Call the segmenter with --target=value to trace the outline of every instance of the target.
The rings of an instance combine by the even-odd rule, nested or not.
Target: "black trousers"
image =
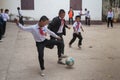
[[[43,42],[36,42],[37,49],[38,53],[38,57],[41,70],[44,70],[45,69],[44,64],[44,48],[47,46],[53,45],[57,45],[58,47],[58,52],[57,50],[58,54],[58,58],[62,57],[61,56],[61,52],[62,52],[61,48],[63,45],[60,41],[52,40],[46,40],[48,39],[44,40]]]
[[[69,24],[71,24],[71,21],[73,25],[73,18],[69,18]]]
[[[85,15],[85,23],[87,26],[87,17]]]
[[[85,17],[85,24],[90,26],[90,19],[91,18]]]
[[[108,18],[107,25],[108,28],[110,23],[112,28],[113,26],[113,22],[112,18]]]
[[[23,16],[19,17],[19,20],[20,24],[24,25]]]
[[[6,21],[4,21],[3,24],[3,28],[2,35],[5,35],[6,29]]]
[[[73,33],[73,37],[69,43],[69,45],[73,45],[72,44],[76,39],[77,37],[79,39],[78,43],[78,47],[80,45],[82,45],[82,41],[83,39],[81,33],[79,31],[79,34]]]
[[[87,18],[87,25],[91,26],[90,25],[90,18]]]
[[[64,48],[65,46],[63,36],[62,38],[63,34],[61,33],[57,33],[58,36],[61,37],[61,40],[58,40],[51,36],[50,35],[51,39],[52,40],[56,40],[62,43],[64,45],[61,47],[62,53],[63,55],[64,53]],[[54,46],[51,46],[52,49]],[[57,47],[58,49],[58,46]]]
[[[3,31],[2,33],[3,29],[3,27],[4,26],[0,25],[0,41],[2,38]]]

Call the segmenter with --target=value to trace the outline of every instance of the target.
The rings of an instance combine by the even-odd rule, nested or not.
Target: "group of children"
[[[34,25],[29,27],[25,27],[21,24],[19,22],[16,18],[15,21],[15,22],[19,28],[25,31],[31,32],[33,36],[36,43],[36,45],[38,53],[38,58],[40,66],[41,71],[40,72],[41,76],[42,76],[46,75],[44,73],[45,68],[44,65],[44,48],[46,47],[51,49],[55,46],[53,45],[56,45],[58,50],[57,51],[58,59],[57,63],[60,64],[65,65],[65,64],[62,60],[62,58],[66,58],[68,56],[64,55],[64,49],[65,45],[64,42],[63,35],[66,35],[66,28],[70,29],[70,27],[66,25],[66,22],[64,18],[65,16],[65,12],[62,8],[61,10],[60,8],[58,16],[53,18],[53,19],[49,24],[49,20],[46,16],[42,16],[37,24]],[[80,20],[80,16],[76,16],[75,21],[73,25],[74,32],[73,34],[73,38],[70,42],[69,44],[70,48],[72,44],[78,36],[79,39],[78,46],[80,48],[81,48],[82,42],[82,36],[80,32],[82,31],[80,30],[84,31],[81,24]],[[47,33],[50,34],[50,40],[46,39],[46,35]]]
[[[83,13],[82,9],[79,10],[81,11],[77,14],[80,16],[81,19],[81,16],[85,16],[85,25],[89,25],[90,27],[90,12],[89,9],[88,11],[86,7]],[[74,12],[71,6],[70,9],[68,12],[69,20],[69,24],[71,24],[71,21],[73,25],[73,20]]]
[[[66,25],[66,22],[64,18],[65,16],[65,10],[61,9],[60,9],[57,17],[54,17],[52,21],[49,24],[49,20],[46,16],[42,16],[37,24],[33,25],[29,27],[25,27],[24,24],[20,23],[21,22],[16,19],[15,18],[15,22],[19,28],[25,31],[31,32],[33,36],[36,43],[36,45],[38,53],[38,58],[40,66],[41,72],[41,76],[42,76],[46,75],[44,73],[45,68],[44,63],[44,48],[46,47],[51,49],[56,45],[58,50],[57,51],[58,59],[57,63],[60,64],[65,65],[65,64],[62,60],[62,58],[66,58],[68,56],[64,55],[64,49],[65,45],[64,42],[63,35],[66,35],[66,28],[70,29],[70,27]],[[72,46],[72,45],[76,39],[77,38],[79,39],[78,44],[78,48],[81,48],[83,38],[81,34],[81,31],[85,32],[84,31],[82,27],[81,20],[81,16],[79,15],[78,14],[75,18],[75,20],[72,27],[73,27],[73,38],[70,40],[69,45],[70,49]],[[0,16],[4,17],[3,18],[3,20],[4,24],[2,24],[0,22],[0,28],[1,26],[2,25],[4,25],[4,28],[5,28],[6,24],[6,22],[9,18],[8,14],[9,10],[5,10],[5,13],[2,13],[2,10]],[[50,38],[49,41],[46,37],[47,32],[49,35],[50,33]],[[0,34],[0,38],[1,40],[1,36],[5,34],[3,32],[1,33]],[[19,10],[21,9],[17,8],[18,10],[18,12],[20,17],[20,12]],[[73,14],[72,10],[71,12],[68,12],[72,14]],[[21,16],[19,19],[20,20]],[[5,33],[5,29],[4,30]]]
[[[4,36],[5,38],[6,27],[6,23],[9,18],[9,14],[8,16],[9,10],[7,9],[5,9],[5,11],[2,9],[0,9],[0,42],[4,41],[2,39]]]
[[[3,39],[1,39],[5,37],[6,27],[6,22],[10,19],[9,16],[9,10],[7,9],[3,10],[5,9],[0,9],[0,42],[3,42]],[[20,7],[17,7],[18,12],[19,22],[23,25],[24,25],[23,16],[20,10]]]

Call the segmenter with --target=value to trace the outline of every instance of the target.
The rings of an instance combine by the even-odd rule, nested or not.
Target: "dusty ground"
[[[67,34],[64,38],[65,44],[65,54],[69,56],[71,56],[75,59],[75,63],[72,69],[69,69],[65,67],[67,66],[57,64],[57,56],[56,51],[57,53],[57,48],[52,49],[45,49],[45,63],[46,69],[45,74],[46,74],[45,78],[40,76],[40,71],[38,61],[36,48],[35,43],[31,34],[32,33],[25,32],[19,29],[12,23],[7,23],[7,26],[6,37],[3,39],[4,41],[0,43],[0,80],[120,80],[120,31],[120,24],[114,24],[114,28],[113,29],[109,28],[110,29],[106,28],[106,24],[100,25],[91,25],[90,27],[83,25],[84,31],[86,32],[82,33],[83,37],[83,43],[81,51],[77,46],[78,38],[76,41],[72,46],[72,48],[69,48],[68,44],[70,40],[72,37],[72,28],[71,30],[67,30]],[[92,46],[92,48],[89,47]]]

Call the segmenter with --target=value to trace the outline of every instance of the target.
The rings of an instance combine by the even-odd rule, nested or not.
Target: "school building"
[[[35,20],[39,20],[39,19],[42,15],[46,15],[50,20],[56,16],[57,16],[60,9],[64,9],[66,12],[66,14],[65,19],[68,20],[68,12],[70,7],[73,7],[74,13],[74,15],[78,15],[78,14],[81,8],[84,12],[85,7],[86,8],[90,11],[91,19],[91,20],[102,21],[102,0],[0,0],[0,8],[6,9],[6,8],[10,10],[10,14],[13,14],[18,15],[17,8],[18,7],[19,7],[23,10],[21,10],[23,15],[26,16],[34,18]],[[84,16],[83,15],[82,20],[84,20]]]

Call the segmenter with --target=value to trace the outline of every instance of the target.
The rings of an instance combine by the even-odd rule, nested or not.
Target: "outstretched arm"
[[[60,37],[53,32],[47,28],[46,29],[48,34],[49,34],[57,39],[62,39]]]
[[[32,30],[32,26],[30,27],[26,27],[19,23],[19,22],[15,17],[14,21],[19,28],[25,31],[31,32]]]
[[[71,28],[65,24],[64,26],[69,29]]]

